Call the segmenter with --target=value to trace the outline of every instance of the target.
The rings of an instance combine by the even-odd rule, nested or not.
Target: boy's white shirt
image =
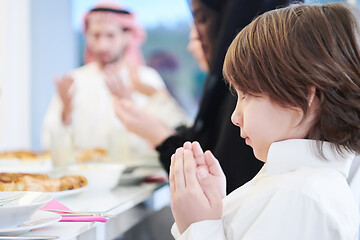
[[[74,79],[74,110],[72,116],[72,124],[68,127],[64,125],[61,119],[63,104],[58,94],[55,94],[49,106],[44,120],[42,134],[42,144],[45,149],[49,149],[51,141],[52,135],[62,138],[68,137],[69,134],[73,135],[73,139],[74,143],[77,147],[85,149],[90,148],[107,148],[112,138],[123,135],[130,139],[132,145],[139,148],[142,146],[147,148],[145,141],[134,135],[126,131],[122,123],[118,120],[114,111],[112,96],[105,82],[105,77],[98,64],[95,62],[83,66],[70,72]],[[171,127],[175,127],[180,124],[189,123],[189,120],[183,110],[172,97],[159,91],[159,93],[149,97],[139,93],[133,93],[132,98],[136,105],[141,107],[151,114],[159,118]],[[159,75],[154,69],[144,66],[138,68],[140,80],[157,89],[165,88],[165,84]],[[126,84],[130,81],[128,70],[124,67],[119,74]]]
[[[351,166],[348,178],[347,179],[347,180],[352,191],[356,202],[357,203],[359,212],[360,212],[360,155],[357,154],[354,159]],[[360,240],[360,233],[359,235],[359,240]]]
[[[352,191],[354,195],[355,199],[358,204],[359,210],[360,208],[360,155],[356,155],[352,163],[349,174],[347,180]]]
[[[317,153],[315,140],[296,139],[273,143],[270,148],[266,164],[253,179],[224,198],[224,207],[222,220],[207,220],[194,223],[180,236],[176,223],[172,227],[171,231],[175,239],[188,240],[220,240],[224,239],[275,240],[285,239],[298,240],[338,240],[342,239],[353,240],[357,239],[359,228],[359,215],[354,198],[346,181],[350,166],[354,157],[353,153],[345,152],[343,157],[333,150],[330,143],[324,142],[323,149],[327,160],[323,160]]]

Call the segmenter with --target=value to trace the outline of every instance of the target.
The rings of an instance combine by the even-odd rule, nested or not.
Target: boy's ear
[[[311,86],[307,88],[309,89],[307,98],[308,106],[310,107],[315,97],[316,93],[316,88],[315,86]]]

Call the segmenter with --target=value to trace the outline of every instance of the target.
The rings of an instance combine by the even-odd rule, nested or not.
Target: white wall
[[[11,0],[1,0],[0,3],[0,83],[1,90],[0,105],[0,150],[26,149],[30,148],[30,68],[30,0],[21,0],[17,1]]]
[[[77,66],[77,55],[75,37],[71,22],[71,0],[0,0],[0,151],[25,149],[26,150],[41,150],[40,142],[41,126],[47,106],[54,91],[52,79],[55,74],[61,74]]]
[[[48,105],[54,92],[54,88],[53,79],[54,75],[60,75],[78,66],[77,59],[78,52],[76,42],[75,33],[72,26],[71,10],[72,4],[72,0],[31,0],[31,83],[31,149],[36,150],[41,149],[41,145],[40,140],[42,124]]]
[[[347,0],[346,2],[355,6],[356,6],[357,2],[357,0]]]

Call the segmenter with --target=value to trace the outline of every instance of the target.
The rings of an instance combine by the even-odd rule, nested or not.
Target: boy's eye
[[[250,94],[247,92],[243,91],[236,89],[235,89],[237,97],[239,97],[237,98],[243,100]]]
[[[244,99],[248,96],[248,93],[242,93],[241,99],[243,100]]]

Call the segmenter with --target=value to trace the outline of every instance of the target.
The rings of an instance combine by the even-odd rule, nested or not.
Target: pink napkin
[[[102,216],[62,216],[61,222],[107,222],[108,219]],[[71,211],[70,209],[61,203],[54,199],[41,208],[41,210],[51,209],[62,210]]]

